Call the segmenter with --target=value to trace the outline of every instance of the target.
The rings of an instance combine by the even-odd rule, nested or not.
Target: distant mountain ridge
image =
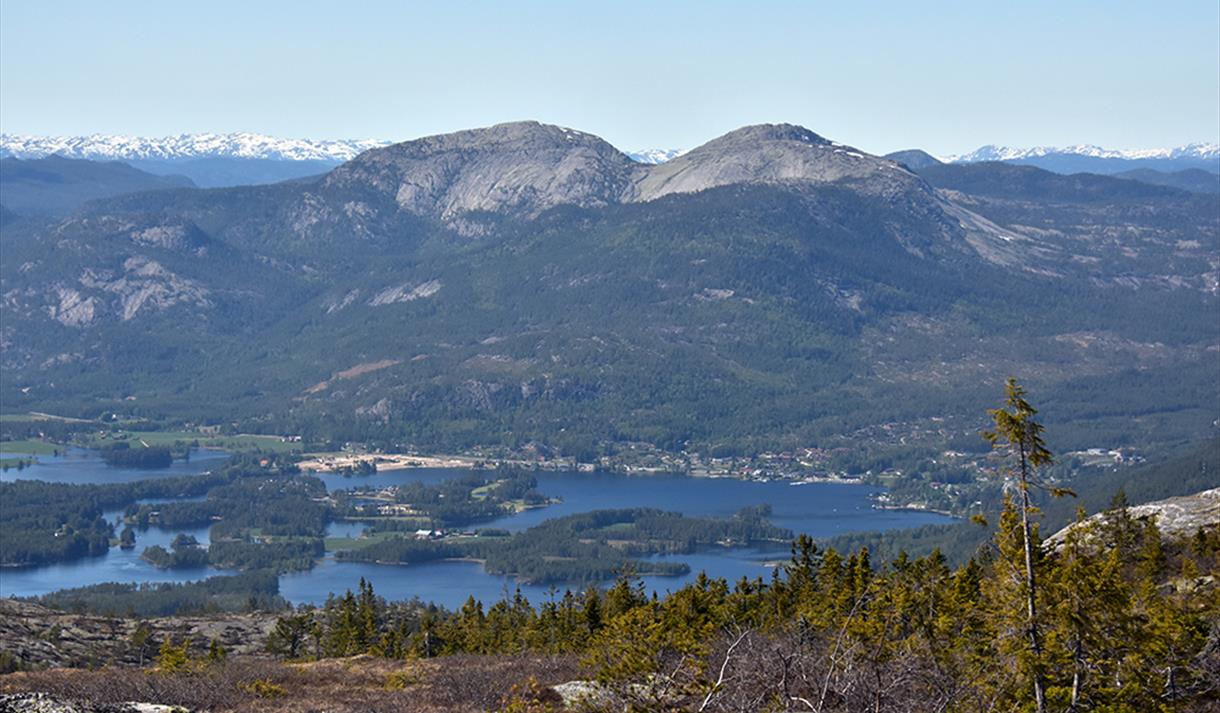
[[[0,134],[0,157],[35,158],[58,155],[68,158],[99,160],[232,158],[292,161],[320,161],[341,162],[350,160],[363,151],[388,145],[390,141],[376,140],[335,140],[285,139],[250,132],[185,134],[156,138],[116,135],[93,134],[87,136],[61,137]]]
[[[1220,160],[1220,144],[1210,143],[1193,143],[1177,147],[1123,150],[1108,149],[1093,145],[1085,144],[1060,147],[1043,146],[1028,148],[1018,148],[994,145],[986,145],[966,154],[948,156],[943,159],[947,162],[958,163],[968,163],[984,161],[1011,161],[1041,157],[1058,154],[1103,158],[1132,160],[1147,159],[1171,159],[1188,158],[1210,160]]]
[[[1153,169],[1141,168],[1113,174],[1116,178],[1120,178],[1158,185],[1170,186],[1197,193],[1220,193],[1220,174],[1214,173],[1200,169],[1189,169],[1173,172],[1163,172]]]
[[[5,208],[18,215],[42,215],[59,216],[66,215],[88,201],[141,191],[194,187],[194,183],[186,177],[157,175],[142,171],[122,162],[112,161],[103,162],[66,158],[55,155],[37,159],[0,158],[0,200]]]
[[[1141,169],[1148,169],[1166,172],[1199,169],[1220,174],[1220,143],[1193,143],[1178,147],[1125,150],[1108,149],[1093,145],[1077,145],[1059,148],[1046,146],[1027,148],[1017,148],[993,145],[984,146],[971,152],[941,158],[945,163],[960,163],[1000,162],[1030,165],[1063,174],[1082,173],[1114,174]]]
[[[391,142],[379,140],[333,140],[285,139],[250,132],[186,134],[156,138],[98,134],[70,137],[31,136],[0,133],[0,158],[39,159],[57,155],[66,158],[99,161],[122,161],[142,171],[162,176],[183,175],[199,186],[206,188],[266,184],[318,176],[370,149],[384,147]]]
[[[96,160],[234,158],[297,161],[348,161],[365,150],[391,145],[393,141],[373,139],[289,139],[251,132],[191,133],[161,137],[97,134],[78,136],[41,136],[0,133],[0,157],[37,158],[58,154],[65,157]],[[989,144],[969,152],[937,157],[945,163],[969,163],[987,161],[1017,161],[1060,155],[1122,160],[1181,159],[1220,161],[1220,143],[1199,142],[1171,148],[1109,149],[1087,143],[1063,147],[1043,146],[1023,148]],[[634,161],[647,164],[663,163],[687,153],[690,149],[672,148],[652,148],[625,152]]]
[[[96,160],[171,160],[211,158],[232,158],[286,161],[323,161],[339,163],[352,159],[365,150],[387,146],[395,142],[373,139],[325,140],[280,138],[252,132],[199,133],[157,137],[98,134],[78,136],[41,136],[0,133],[0,157],[31,159],[57,155],[69,158]],[[660,164],[686,153],[689,149],[675,148],[654,148],[625,152],[634,161],[645,164]]]

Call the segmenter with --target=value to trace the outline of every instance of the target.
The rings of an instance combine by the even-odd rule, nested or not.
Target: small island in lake
[[[121,441],[101,450],[102,458],[107,465],[114,467],[136,468],[143,469],[156,469],[169,467],[173,461],[173,453],[168,447],[151,447],[133,448],[125,441]]]

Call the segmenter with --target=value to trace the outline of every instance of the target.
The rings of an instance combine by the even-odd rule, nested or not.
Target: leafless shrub
[[[521,656],[456,656],[435,660],[438,665],[428,676],[426,689],[423,693],[423,700],[441,709],[468,710],[493,710],[500,704],[504,696],[516,685],[532,678],[545,687],[577,678],[582,674],[574,656]]]
[[[107,668],[93,671],[60,669],[9,674],[0,678],[0,693],[43,692],[59,698],[102,704],[134,701],[182,706],[195,711],[261,711],[283,713],[432,713],[436,711],[494,711],[513,687],[532,678],[544,687],[581,676],[575,657],[517,656],[459,656],[423,661],[396,661],[365,656],[301,664],[285,664],[264,659],[234,658],[223,664],[197,667],[189,672],[167,674],[132,668]],[[409,669],[411,675],[395,677],[405,682],[401,688],[387,688],[386,680]],[[267,696],[260,692],[283,690],[283,695]]]

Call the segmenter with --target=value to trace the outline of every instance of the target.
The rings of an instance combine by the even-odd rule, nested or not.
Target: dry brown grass
[[[513,656],[457,656],[425,661],[394,661],[364,656],[302,664],[287,664],[257,659],[236,659],[189,673],[168,675],[130,668],[107,668],[94,671],[62,669],[17,673],[0,677],[0,693],[43,692],[59,697],[98,703],[136,701],[184,706],[195,711],[248,711],[286,713],[432,713],[436,711],[495,711],[510,691],[532,677],[545,687],[582,676],[575,657]]]

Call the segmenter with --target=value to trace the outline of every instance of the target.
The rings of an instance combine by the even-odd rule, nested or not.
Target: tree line
[[[369,582],[316,608],[304,607],[280,618],[268,642],[268,651],[292,659],[370,654],[398,658],[461,654],[579,653],[605,689],[634,709],[758,710],[768,708],[822,710],[1036,710],[1039,688],[1044,706],[1054,710],[1176,710],[1220,695],[1220,651],[1208,644],[1220,634],[1220,600],[1206,577],[1220,566],[1220,533],[1214,527],[1177,541],[1165,542],[1153,522],[1133,518],[1121,500],[1097,523],[1081,521],[1057,549],[1045,546],[1033,525],[1037,650],[1030,646],[1023,530],[1019,506],[1010,499],[987,546],[964,565],[953,570],[939,553],[875,564],[866,548],[846,556],[801,537],[794,542],[790,561],[769,580],[742,580],[733,584],[705,576],[665,597],[648,596],[639,580],[624,576],[608,590],[567,591],[535,605],[519,593],[486,607],[472,598],[455,613],[414,602],[392,603],[376,596]]]
[[[1020,385],[1010,380],[1004,404],[990,412],[996,426],[987,439],[1011,456],[1007,491],[991,537],[962,565],[952,569],[938,550],[918,559],[900,553],[889,562],[875,562],[867,547],[846,555],[801,536],[794,541],[790,560],[768,580],[744,578],[734,584],[704,576],[665,597],[647,596],[641,582],[625,575],[605,593],[594,587],[532,603],[518,592],[486,608],[472,598],[455,613],[416,603],[390,603],[375,595],[370,582],[317,608],[305,607],[278,619],[267,650],[290,659],[369,654],[400,658],[461,654],[576,653],[595,674],[608,709],[728,711],[751,710],[869,711],[898,710],[1163,711],[1191,709],[1220,702],[1220,589],[1215,584],[1220,568],[1220,528],[1213,522],[1184,537],[1166,538],[1152,519],[1135,518],[1121,492],[1100,518],[1086,519],[1081,508],[1072,527],[1053,542],[1044,541],[1031,495],[1036,489],[1067,496],[1039,473],[1054,458],[1042,441],[1042,428]]]

